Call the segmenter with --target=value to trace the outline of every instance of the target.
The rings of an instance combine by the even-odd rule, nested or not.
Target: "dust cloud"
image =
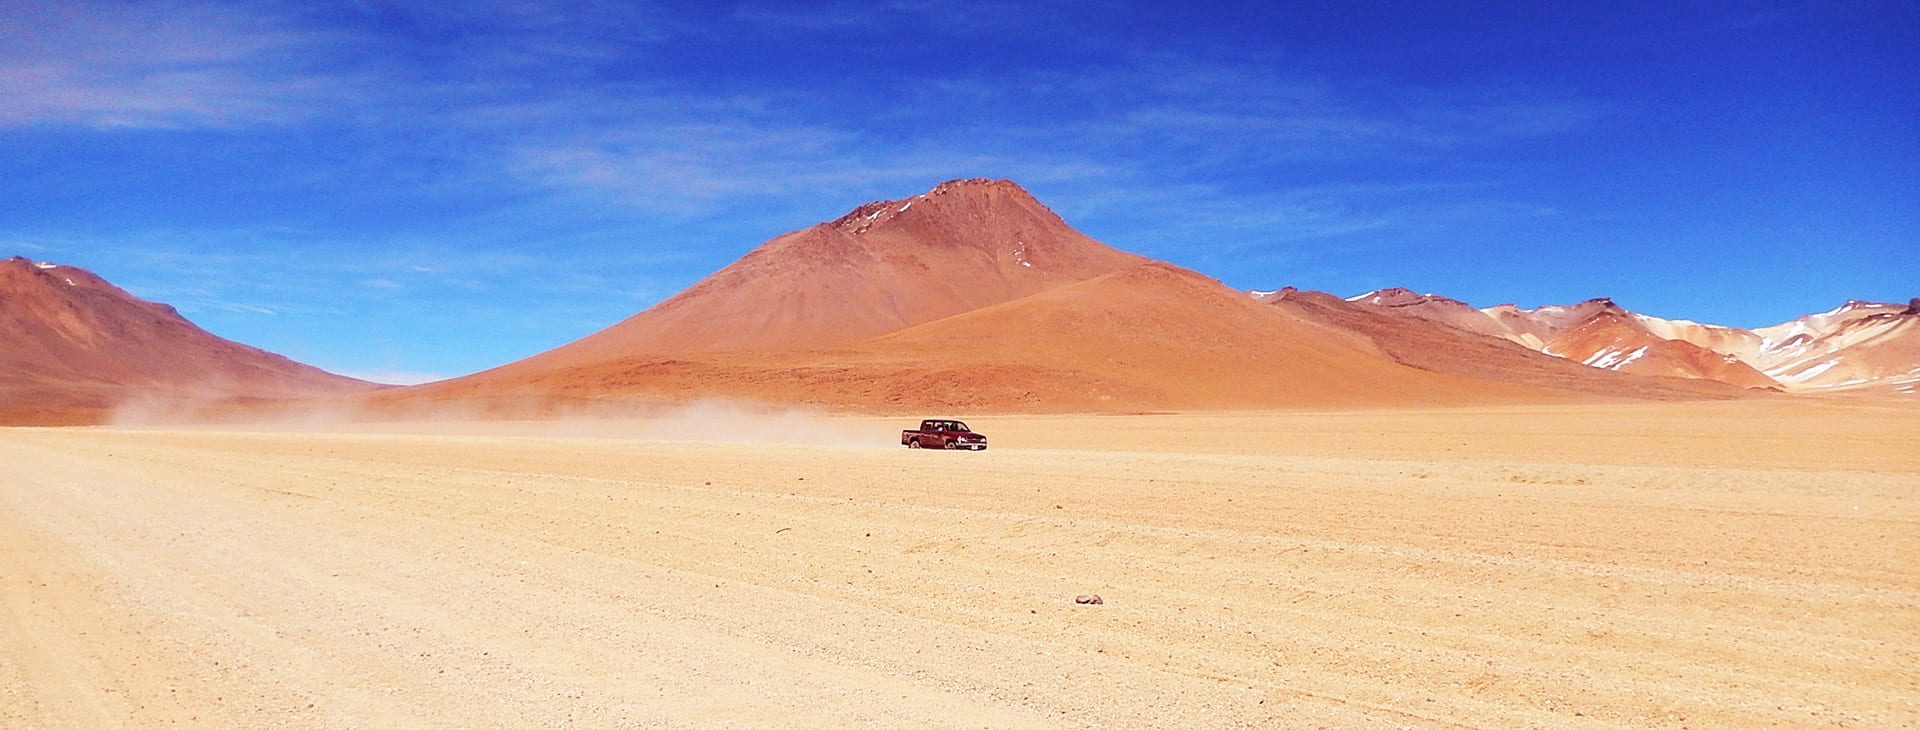
[[[388,433],[627,439],[649,441],[752,443],[839,447],[898,446],[898,429],[884,419],[833,414],[818,410],[744,401],[706,400],[684,403],[590,400],[525,399],[393,404],[328,399],[307,401],[243,401],[218,393],[189,394],[172,393],[124,399],[113,408],[105,425],[120,429],[204,429],[265,431]]]
[[[647,440],[767,443],[845,447],[898,445],[898,432],[877,431],[863,425],[867,421],[833,417],[827,414],[807,410],[722,401],[703,401],[676,408],[638,421],[639,437]]]

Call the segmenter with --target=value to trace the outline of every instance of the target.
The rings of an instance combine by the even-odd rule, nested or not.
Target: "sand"
[[[908,419],[799,419],[755,442],[708,441],[726,428],[617,424],[431,424],[315,430],[5,429],[0,442],[0,727],[1621,727],[1894,727],[1920,725],[1920,456],[1911,439],[1920,410],[1860,405],[1747,401],[1726,403],[1331,413],[966,417],[994,440],[986,453],[911,451],[887,445]]]

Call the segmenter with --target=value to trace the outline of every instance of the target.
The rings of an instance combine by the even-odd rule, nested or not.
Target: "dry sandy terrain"
[[[583,427],[441,426],[354,432],[15,429],[0,431],[0,727],[1606,727],[1915,726],[1920,710],[1920,410],[1746,401],[1739,403],[1424,412],[974,418],[995,441],[987,453],[911,451],[883,445],[904,419],[838,418],[815,425],[799,443],[747,444],[634,438],[645,423],[591,434]],[[1082,593],[1100,593],[1104,605],[1074,605]]]

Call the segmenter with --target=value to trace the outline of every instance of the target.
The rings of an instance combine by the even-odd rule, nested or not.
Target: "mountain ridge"
[[[777,236],[681,292],[606,329],[523,361],[545,366],[627,356],[808,349],[841,345],[1115,271],[1145,260],[1085,237],[1011,181],[977,179],[946,182],[919,196],[868,203],[835,220]]]

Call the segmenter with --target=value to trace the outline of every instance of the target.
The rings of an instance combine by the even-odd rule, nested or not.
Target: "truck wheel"
[[[917,437],[916,439],[908,440],[907,447],[911,449],[918,449],[922,447]]]
[[[943,441],[943,449],[947,450],[951,450],[955,448],[954,442],[950,440]]]

